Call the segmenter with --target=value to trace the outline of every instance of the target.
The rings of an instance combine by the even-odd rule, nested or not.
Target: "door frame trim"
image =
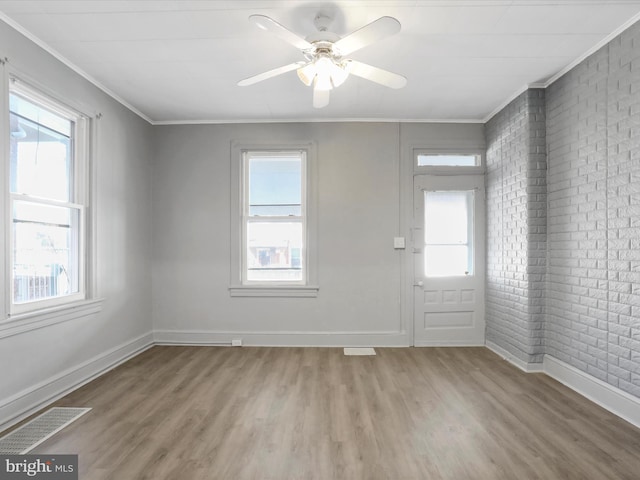
[[[485,166],[486,145],[477,141],[455,138],[427,141],[423,139],[405,139],[401,124],[399,137],[400,143],[400,193],[399,226],[401,234],[406,240],[401,263],[400,313],[402,329],[406,334],[409,346],[428,346],[415,343],[414,326],[414,293],[413,226],[414,176],[428,174],[438,174],[436,170],[429,172],[425,171],[425,167],[418,167],[414,159],[418,152],[431,151],[470,153],[474,152],[482,154],[482,167],[466,167],[480,170],[484,173]],[[460,168],[459,174],[473,174],[469,170],[463,171],[465,167]],[[449,171],[440,173],[450,175]]]

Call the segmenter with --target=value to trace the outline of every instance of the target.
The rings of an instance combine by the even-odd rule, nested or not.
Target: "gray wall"
[[[411,199],[413,169],[412,146],[484,145],[483,125],[368,123],[297,123],[291,124],[164,126],[156,128],[157,154],[153,170],[154,228],[153,257],[153,315],[157,338],[162,341],[183,341],[201,343],[227,342],[232,338],[242,338],[245,343],[262,344],[331,345],[351,344],[409,345],[413,326],[412,307],[403,296],[403,284],[412,280],[406,279],[408,252],[393,250],[393,236],[409,236],[412,201],[400,198],[406,191]],[[315,141],[317,146],[318,229],[318,277],[320,289],[317,298],[232,298],[229,293],[230,269],[239,267],[229,263],[231,247],[229,230],[231,210],[230,203],[230,149],[232,141],[244,141],[252,144]]]
[[[543,354],[545,269],[546,265],[546,166],[544,90],[528,90],[519,96],[486,124],[487,152],[486,156],[487,228],[486,340],[500,347],[525,363],[541,363]]]
[[[549,220],[548,256],[549,260],[546,352],[571,365],[621,389],[640,397],[640,68],[640,24],[636,24],[560,79],[547,89],[547,108]]]
[[[400,289],[400,254],[393,249],[392,238],[398,235],[399,174],[398,151],[398,126],[393,124],[312,124],[170,126],[158,127],[156,133],[157,155],[154,167],[153,315],[155,328],[160,331],[192,332],[194,341],[224,341],[230,333],[250,344],[253,333],[282,334],[295,343],[314,343],[298,334],[316,332],[342,334],[385,332],[396,337],[404,335],[399,313]],[[315,141],[317,145],[317,180],[318,198],[318,275],[320,290],[317,298],[232,298],[229,293],[230,277],[230,262],[231,240],[229,232],[231,210],[230,199],[236,191],[230,190],[231,141],[245,141],[252,144]],[[285,337],[262,337],[256,343],[288,343]],[[331,339],[320,339],[320,344],[331,343]]]
[[[14,415],[54,395],[74,381],[92,374],[146,335],[148,342],[151,338],[151,257],[148,245],[151,234],[151,192],[152,126],[119,104],[8,26],[0,21],[0,58],[9,58],[7,67],[16,70],[24,80],[33,79],[56,95],[91,115],[102,113],[102,118],[97,121],[96,150],[97,187],[94,193],[97,210],[97,273],[97,295],[105,300],[99,313],[21,333],[0,328],[0,363],[3,367],[0,377],[0,426]],[[0,290],[7,290],[3,274],[0,278]],[[0,242],[4,242],[5,236],[0,234]]]

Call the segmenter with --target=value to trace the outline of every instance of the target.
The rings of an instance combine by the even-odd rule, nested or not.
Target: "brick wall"
[[[607,158],[607,193],[609,308],[607,322],[607,382],[640,397],[640,25],[636,24],[609,45],[609,79],[607,87]]]
[[[607,309],[607,197],[606,174],[607,152],[606,116],[608,63],[608,49],[604,47],[549,87],[547,92],[548,186],[548,284],[547,295],[546,352],[602,380],[606,380],[607,362]]]
[[[640,25],[636,24],[547,88],[548,135],[549,247],[548,297],[546,331],[546,352],[610,384],[640,397]]]
[[[531,89],[520,95],[486,124],[487,150],[487,251],[486,338],[506,350],[525,363],[541,363],[543,354],[544,294],[546,259],[546,163],[544,91]]]
[[[525,362],[538,362],[543,354],[549,354],[589,374],[636,396],[640,396],[640,24],[636,24],[545,89],[546,102],[539,90],[528,90],[487,123],[487,207],[488,223],[487,338]]]

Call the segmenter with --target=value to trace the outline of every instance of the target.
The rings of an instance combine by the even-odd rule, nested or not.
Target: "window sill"
[[[91,299],[51,308],[13,315],[0,322],[0,338],[8,337],[67,321],[76,319],[95,314],[101,311],[102,307],[103,299]]]
[[[268,286],[246,285],[240,285],[238,286],[229,286],[230,297],[285,297],[292,298],[296,297],[307,298],[314,298],[318,296],[319,286],[297,286],[293,285],[281,286]]]

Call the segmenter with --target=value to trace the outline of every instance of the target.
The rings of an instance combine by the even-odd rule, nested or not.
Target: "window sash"
[[[10,285],[11,313],[21,313],[33,310],[48,308],[84,299],[85,295],[85,257],[83,236],[85,220],[85,206],[64,202],[49,201],[44,199],[30,197],[25,195],[12,195],[10,202],[10,231],[9,252],[10,264],[9,269]],[[67,274],[67,280],[71,289],[68,293],[60,295],[49,295],[35,294],[29,299],[17,301],[16,296],[16,284],[19,280],[16,274],[17,268],[17,251],[16,238],[18,225],[26,221],[16,215],[16,207],[20,204],[27,207],[31,205],[37,207],[52,207],[62,211],[67,210],[71,219],[75,217],[75,221],[71,220],[67,227],[70,231],[69,244],[70,253],[68,266],[72,273],[71,277]],[[51,260],[50,267],[57,263],[55,257],[59,256],[55,246],[48,248],[44,247],[34,252],[34,256]],[[52,277],[48,279],[40,275],[27,275],[27,282],[39,283],[42,291],[42,284],[58,283]],[[66,227],[63,225],[51,225],[44,221],[33,220],[25,222],[46,227]],[[44,263],[39,264],[35,262],[31,265],[35,268],[46,267]]]
[[[62,117],[69,120],[71,124],[70,147],[69,196],[68,201],[63,201],[34,196],[34,192],[11,193],[9,178],[5,183],[8,199],[5,217],[9,223],[7,231],[6,256],[8,260],[5,275],[5,279],[8,285],[8,314],[13,315],[37,311],[72,303],[86,299],[87,265],[86,253],[87,241],[86,211],[87,207],[88,170],[87,165],[89,148],[88,135],[88,118],[82,114],[73,110],[15,78],[11,77],[9,93]],[[22,302],[15,301],[16,262],[16,223],[15,208],[20,202],[24,205],[44,207],[55,207],[62,210],[67,209],[77,221],[68,226],[76,233],[70,234],[70,248],[73,254],[69,261],[72,266],[77,272],[77,277],[71,282],[78,284],[67,294],[53,297],[37,298]],[[7,165],[6,172],[10,172],[11,166]],[[32,222],[43,225],[47,222]],[[7,128],[5,135],[11,134]]]
[[[472,277],[475,273],[474,257],[475,259],[474,245],[475,203],[476,199],[475,190],[460,190],[428,191],[424,190],[424,223],[425,227],[424,246],[424,266],[425,276],[430,277],[455,276],[468,275]],[[440,209],[444,208],[438,205],[438,196],[457,196],[464,201],[464,217],[455,218],[451,215],[459,215],[461,211],[455,212],[438,212],[429,208],[428,203],[434,202],[436,208]],[[435,230],[446,228],[445,223],[459,227],[457,232],[447,235],[437,231],[435,235],[430,235],[428,231],[430,228]],[[450,261],[460,262],[460,270],[452,270]],[[447,257],[447,253],[452,256],[454,250],[465,253],[464,257],[458,255]],[[429,214],[436,214],[441,218],[431,219]],[[447,267],[441,262],[449,258]],[[464,262],[464,269],[461,267]]]
[[[307,202],[307,178],[306,151],[302,150],[289,151],[285,150],[277,151],[244,151],[242,157],[242,220],[241,224],[242,234],[241,257],[242,261],[241,270],[241,280],[243,285],[306,285],[308,281],[307,222],[306,214]],[[268,215],[263,216],[251,214],[249,183],[250,179],[250,160],[255,157],[264,158],[284,158],[299,159],[301,163],[300,183],[301,181],[300,215],[288,215],[284,216]],[[248,231],[251,223],[272,224],[284,224],[288,223],[301,225],[300,270],[300,280],[290,279],[250,279],[249,259],[248,255],[249,247]]]

